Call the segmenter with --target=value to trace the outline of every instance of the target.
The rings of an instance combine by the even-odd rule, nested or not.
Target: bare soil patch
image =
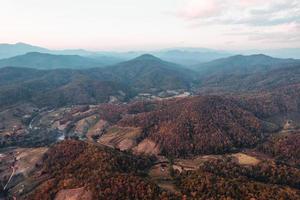
[[[239,164],[242,165],[256,165],[261,161],[255,157],[242,153],[239,153],[231,155],[237,159]]]
[[[160,152],[160,148],[158,144],[153,141],[149,139],[145,139],[141,142],[133,149],[134,153],[139,154],[158,155]]]
[[[133,147],[137,145],[136,139],[141,135],[141,129],[137,128],[128,127],[112,126],[107,131],[103,136],[102,135],[98,141],[98,142],[104,145],[116,148],[118,148],[123,151],[124,150],[132,149]]]
[[[83,186],[82,188],[72,189],[68,189],[59,191],[56,195],[55,200],[92,200],[92,193],[84,188]]]

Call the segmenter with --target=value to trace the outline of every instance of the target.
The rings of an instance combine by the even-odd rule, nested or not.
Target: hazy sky
[[[0,0],[0,43],[7,43],[24,42],[56,49],[69,48],[82,48],[94,50],[144,50],[174,47],[202,47],[222,49],[282,48],[295,47],[300,47],[300,0]]]

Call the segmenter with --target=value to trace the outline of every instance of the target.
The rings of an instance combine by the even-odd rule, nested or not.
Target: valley
[[[17,68],[9,67],[0,69],[0,91],[2,100],[0,102],[0,177],[2,193],[8,198],[27,199],[97,199],[101,198],[116,199],[222,199],[226,198],[237,199],[242,195],[244,199],[297,199],[300,195],[299,190],[300,170],[299,166],[300,118],[300,90],[298,76],[298,60],[279,60],[259,55],[244,58],[236,57],[225,59],[226,63],[238,58],[238,63],[260,58],[259,62],[266,60],[266,66],[260,72],[256,61],[249,65],[249,69],[254,66],[256,70],[245,74],[238,70],[226,74],[216,65],[215,70],[220,72],[204,72],[208,75],[203,77],[203,71],[197,72],[162,60],[151,55],[144,55],[137,58],[109,67],[75,70],[65,69],[43,70]]]
[[[182,97],[175,94],[173,98],[167,97],[163,99],[149,99],[137,100],[127,103],[106,103],[94,105],[78,105],[56,108],[44,108],[40,109],[29,104],[21,106],[26,109],[20,113],[20,105],[1,112],[1,116],[12,120],[5,120],[6,124],[2,128],[1,136],[2,140],[0,175],[2,182],[7,184],[11,195],[23,198],[31,193],[27,188],[32,188],[50,179],[41,175],[36,170],[41,167],[46,154],[54,146],[78,140],[78,143],[112,149],[118,152],[126,152],[133,156],[143,156],[152,161],[142,170],[153,184],[157,185],[159,190],[166,191],[165,195],[176,199],[185,194],[186,189],[182,186],[185,176],[192,176],[209,163],[221,162],[227,165],[228,160],[238,167],[247,169],[262,165],[271,166],[275,168],[293,166],[298,174],[299,160],[297,151],[291,159],[284,159],[276,154],[290,155],[284,153],[298,147],[286,146],[281,146],[288,149],[281,151],[271,151],[270,144],[274,149],[282,147],[276,145],[278,138],[292,138],[297,146],[299,136],[299,118],[293,113],[298,111],[292,109],[288,111],[266,110],[265,116],[257,118],[256,110],[248,106],[248,111],[242,111],[247,103],[256,104],[252,100],[244,97],[235,98],[230,97],[202,96]],[[209,139],[194,139],[189,143],[182,143],[190,141],[183,135],[177,135],[176,129],[185,128],[195,137],[197,133],[197,121],[206,124],[220,114],[213,112],[220,112],[222,117],[229,110],[233,108],[235,113],[243,113],[240,117],[248,117],[237,119],[227,116],[225,120],[235,120],[229,123],[239,123],[243,125],[239,129],[237,124],[233,127],[228,126],[228,122],[220,120],[211,124],[223,129],[223,133],[234,134],[242,140],[242,145],[237,141],[231,140],[225,135],[221,138],[228,138],[228,142],[218,144],[218,135],[209,132],[205,127],[201,127],[202,134],[212,134]],[[92,199],[92,192],[77,184],[77,188],[71,187],[74,193],[63,187],[56,195],[55,199],[64,199],[78,193],[78,198],[83,195],[88,199]],[[298,187],[296,182],[290,189],[281,191],[281,193],[293,197],[297,192]],[[197,119],[191,128],[191,121],[185,121],[180,115],[184,114],[185,109],[189,115],[188,120]],[[256,128],[261,133],[250,140],[247,145],[248,138],[254,133]],[[169,123],[173,116],[181,121]],[[246,133],[247,127],[251,127],[251,133],[248,137]],[[192,141],[204,141],[199,147]],[[209,113],[215,117],[210,119],[205,117]],[[174,143],[177,137],[181,138],[179,144]],[[19,123],[18,128],[9,124]],[[278,116],[272,118],[266,117],[274,114]],[[238,136],[240,129],[242,130],[243,136]],[[159,139],[154,135],[160,132]],[[197,192],[190,195],[197,197]],[[152,126],[156,127],[152,134]],[[278,160],[283,163],[277,164]],[[171,112],[166,115],[164,112]],[[289,106],[287,101],[285,106]],[[192,112],[196,112],[194,117]],[[188,145],[188,149],[183,145]],[[202,111],[205,115],[201,116]],[[254,144],[253,139],[257,140]],[[168,130],[172,130],[171,134]]]

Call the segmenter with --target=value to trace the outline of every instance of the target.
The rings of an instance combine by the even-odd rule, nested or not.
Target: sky
[[[300,0],[20,0],[0,0],[0,43],[11,43],[22,42],[54,49],[81,48],[91,50],[152,50],[164,48],[183,47],[200,47],[229,50],[291,48],[300,48]]]

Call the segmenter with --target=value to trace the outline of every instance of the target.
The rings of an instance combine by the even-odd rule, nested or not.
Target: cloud
[[[273,27],[273,30],[264,30],[263,32],[259,32],[253,33],[249,36],[249,40],[253,40],[257,41],[268,42],[287,43],[298,42],[300,41],[300,25],[295,23],[291,23],[293,24],[284,24]]]
[[[224,41],[244,41],[242,42],[236,42],[235,45],[239,46],[244,44],[256,46],[257,45],[264,45],[276,47],[283,46],[295,47],[300,45],[300,0],[216,0],[183,0],[185,3],[177,9],[176,16],[182,19],[188,28],[210,31],[212,33],[218,33],[218,37],[223,38]]]
[[[210,1],[195,0],[191,0],[179,10],[175,13],[180,17],[182,17],[186,19],[190,19],[207,18],[212,17],[218,14],[221,10],[221,8],[217,1],[212,0]]]
[[[269,43],[295,44],[295,42],[299,43],[300,41],[300,25],[296,23],[290,23],[288,24],[283,24],[270,27],[254,27],[251,29],[245,28],[238,31],[229,31],[224,35],[235,36],[243,36],[248,38],[248,41],[257,42],[262,43],[260,44]]]
[[[300,23],[300,0],[263,0],[265,1],[257,0],[190,0],[185,2],[185,4],[179,8],[176,12],[177,16],[196,24],[221,24],[225,25],[232,24],[240,24],[252,26],[271,26],[289,23]]]

